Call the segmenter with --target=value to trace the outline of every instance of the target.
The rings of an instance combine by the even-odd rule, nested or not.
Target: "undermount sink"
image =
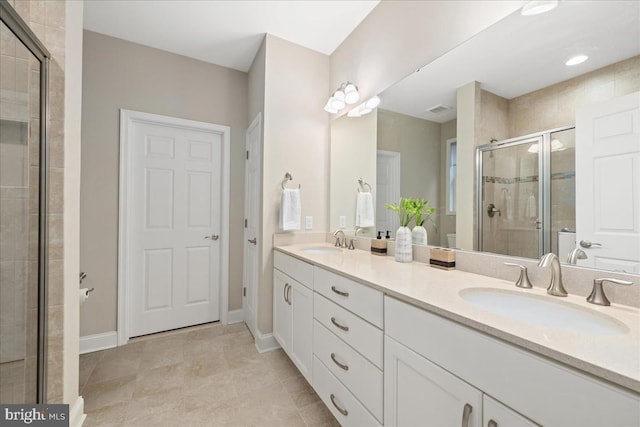
[[[460,291],[459,295],[466,301],[477,307],[495,314],[530,324],[561,331],[590,335],[618,335],[628,333],[630,329],[621,322],[608,315],[557,299],[558,297],[529,294],[524,291],[514,291],[491,288],[468,288]]]
[[[317,246],[319,247],[309,247],[301,249],[302,253],[303,252],[314,254],[325,254],[338,253],[342,252],[342,249],[337,247],[321,246]]]

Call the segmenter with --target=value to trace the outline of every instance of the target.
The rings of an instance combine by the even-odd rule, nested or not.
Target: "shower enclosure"
[[[565,255],[559,253],[558,235],[575,233],[575,136],[574,127],[565,127],[511,139],[478,147],[476,155],[477,167],[478,223],[478,250],[501,254],[531,258],[539,258],[543,253],[554,252],[564,260]]]
[[[45,399],[47,239],[46,226],[47,129],[48,103],[48,52],[6,1],[0,1],[0,223],[0,403],[43,403]]]

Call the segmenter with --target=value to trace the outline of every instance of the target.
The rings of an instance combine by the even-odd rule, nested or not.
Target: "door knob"
[[[257,243],[257,238],[252,238],[254,239],[249,239],[248,242],[254,245],[258,244]]]
[[[212,235],[203,237],[205,238],[203,239],[217,240],[219,239],[219,235],[215,234]]]
[[[584,248],[590,248],[593,246],[603,247],[601,243],[592,242],[588,240],[581,240],[580,242],[580,246],[581,246]]]

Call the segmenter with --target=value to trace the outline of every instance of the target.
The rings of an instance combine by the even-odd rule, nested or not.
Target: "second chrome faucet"
[[[543,267],[551,267],[552,274],[550,283],[547,289],[547,293],[554,296],[566,297],[568,294],[564,287],[562,280],[561,268],[559,258],[553,253],[547,253],[539,260],[538,266]]]

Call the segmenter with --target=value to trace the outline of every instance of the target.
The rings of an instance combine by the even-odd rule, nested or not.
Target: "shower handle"
[[[501,212],[500,210],[496,208],[495,204],[491,203],[490,203],[487,208],[487,213],[490,218],[493,218],[496,212],[499,216],[501,216]]]

